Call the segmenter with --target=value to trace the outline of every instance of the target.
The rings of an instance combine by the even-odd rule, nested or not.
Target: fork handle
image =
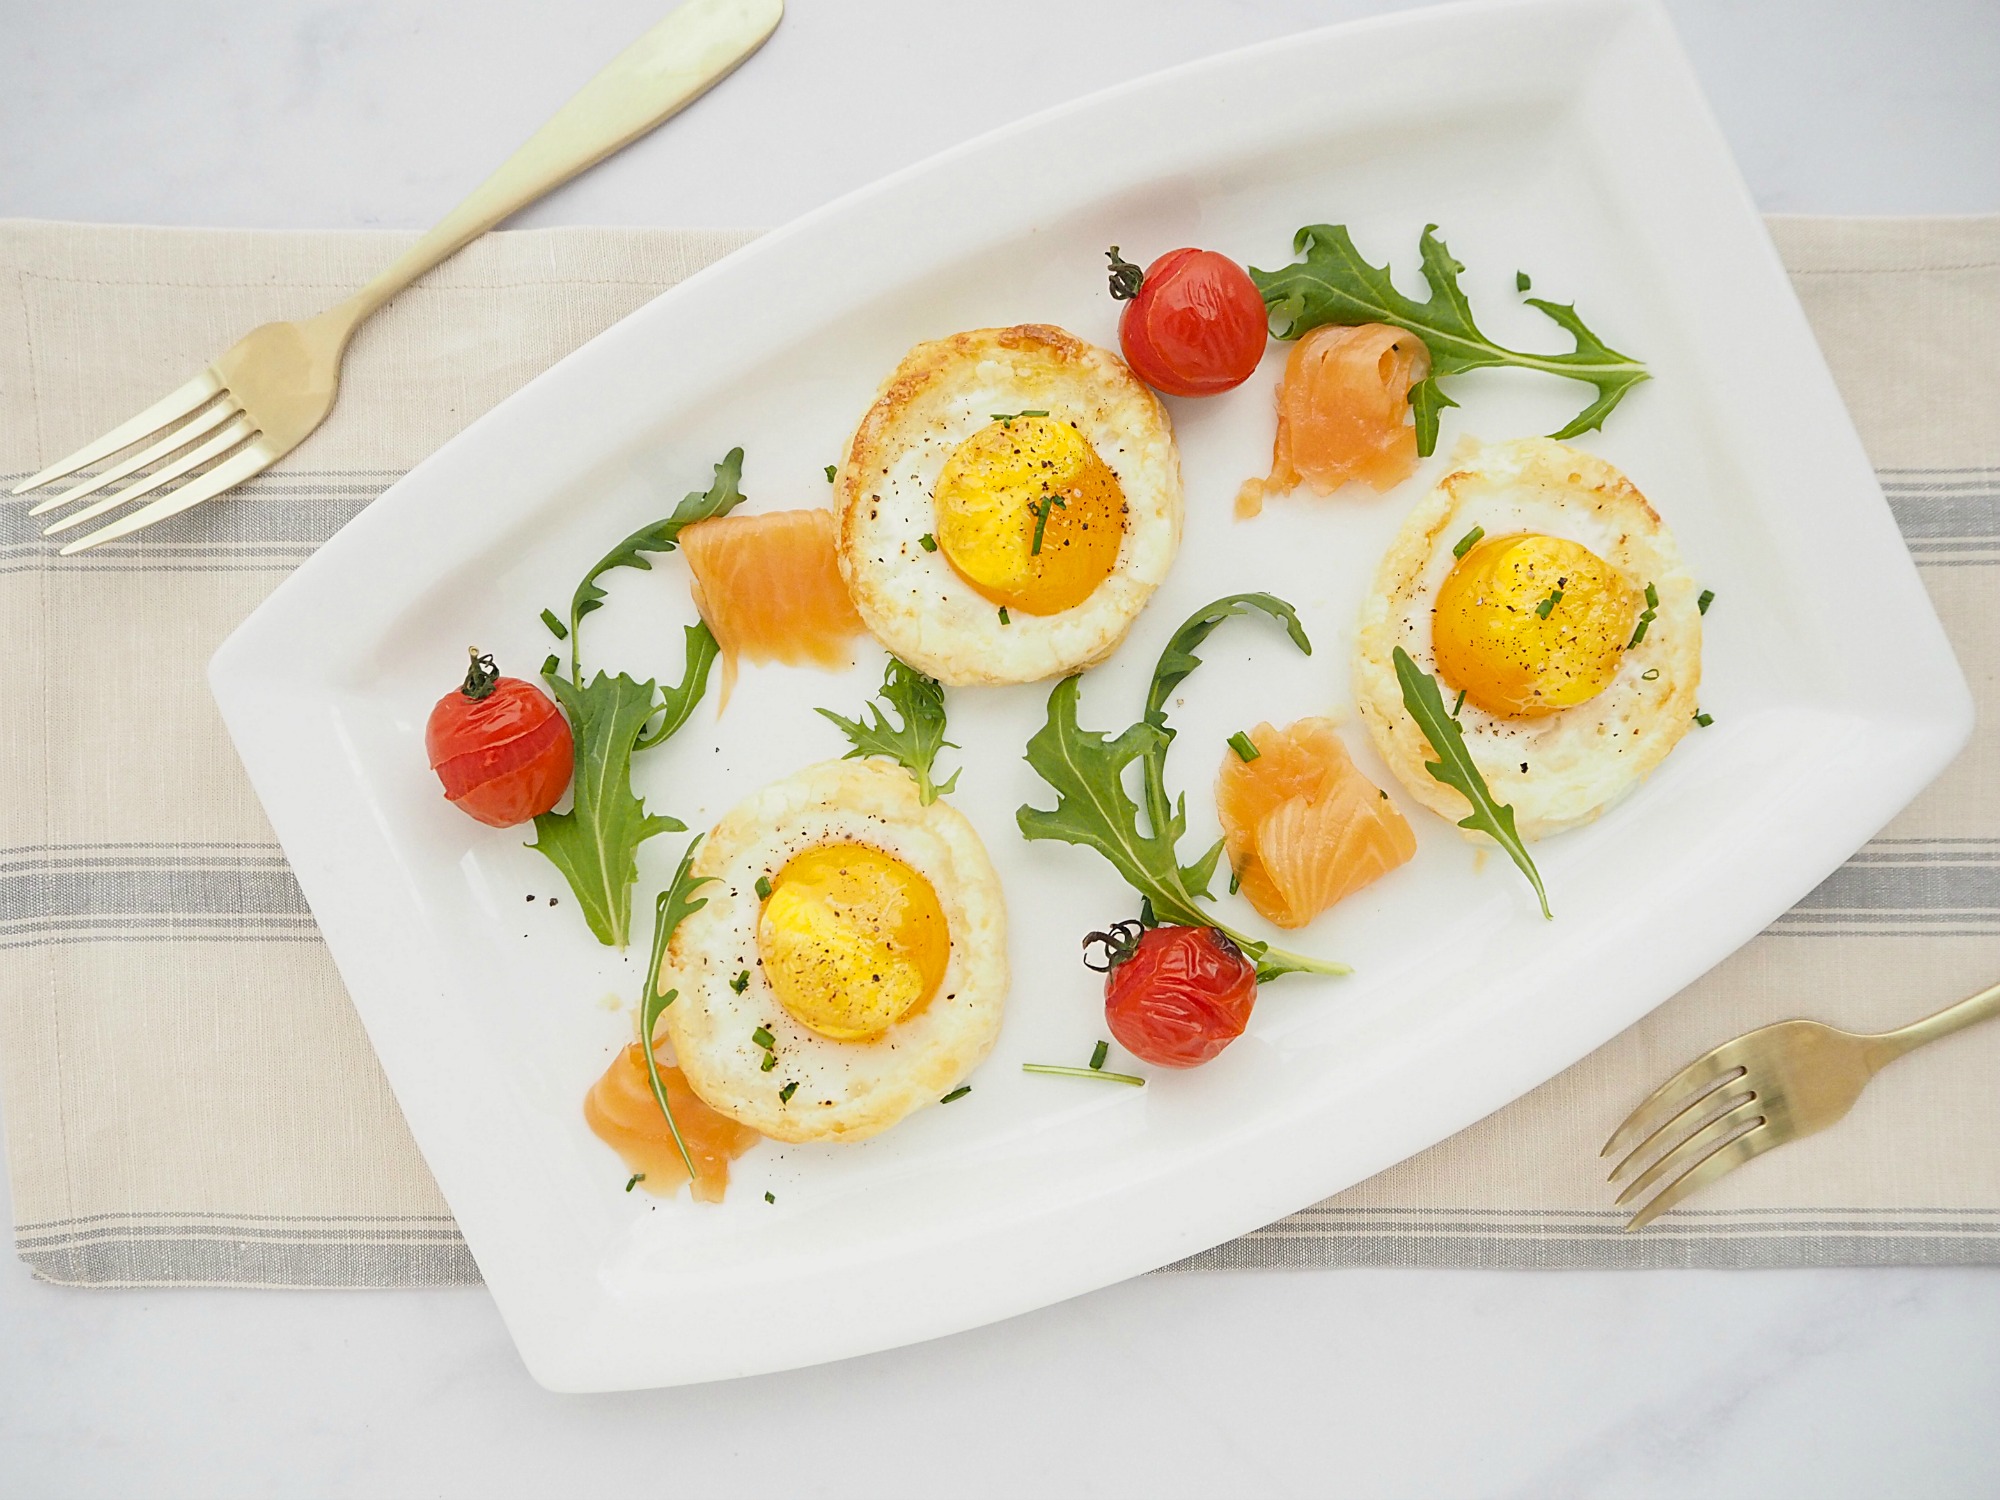
[[[1988,988],[1929,1016],[1898,1029],[1871,1037],[1876,1067],[1929,1043],[2000,1014],[2000,983]]]
[[[760,46],[782,19],[784,0],[689,0],[633,43],[589,82],[454,210],[375,279],[322,317],[345,322],[342,338],[390,298],[478,236],[574,176],[660,125],[723,79]]]

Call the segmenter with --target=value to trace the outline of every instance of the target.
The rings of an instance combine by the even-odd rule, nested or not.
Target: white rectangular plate
[[[215,657],[213,689],[400,1100],[532,1373],[550,1387],[577,1390],[692,1382],[854,1355],[999,1319],[1164,1264],[1301,1208],[1466,1126],[1583,1056],[1744,942],[1826,876],[1948,762],[1971,724],[1966,689],[1788,284],[1658,7],[1635,0],[1532,0],[1427,11],[1299,36],[1163,74],[1011,127],[878,184],[759,241],[643,308],[521,391],[393,487],[284,584]],[[1050,796],[1020,759],[1047,686],[952,694],[964,772],[955,801],[979,826],[1007,887],[1014,980],[1004,1032],[969,1097],[859,1146],[757,1149],[720,1208],[623,1193],[624,1168],[583,1126],[580,1099],[630,1030],[643,956],[599,949],[541,856],[449,809],[424,763],[422,723],[474,641],[526,676],[551,646],[537,619],[616,538],[666,512],[732,444],[746,446],[749,510],[816,504],[854,423],[908,345],[963,328],[1042,320],[1115,344],[1103,251],[1114,242],[1137,260],[1192,242],[1268,268],[1285,262],[1298,225],[1341,221],[1413,288],[1416,237],[1441,223],[1487,331],[1520,347],[1563,348],[1559,332],[1514,293],[1517,267],[1655,373],[1587,444],[1625,469],[1667,518],[1695,575],[1719,595],[1709,619],[1703,704],[1716,718],[1599,824],[1537,846],[1557,920],[1544,924],[1516,872],[1421,813],[1419,858],[1318,921],[1295,945],[1353,962],[1349,980],[1286,979],[1263,994],[1250,1033],[1214,1064],[1133,1090],[1021,1074],[1022,1060],[1081,1061],[1103,1029],[1096,979],[1077,963],[1080,932],[1131,912],[1133,898],[1088,850],[1019,839],[1014,808]],[[1268,463],[1276,348],[1248,387],[1175,407],[1189,494],[1187,538],[1174,573],[1115,660],[1085,680],[1084,722],[1111,730],[1131,722],[1163,639],[1194,606],[1225,592],[1266,587],[1296,602],[1318,649],[1305,659],[1256,622],[1226,626],[1184,696],[1170,776],[1191,794],[1192,850],[1213,834],[1207,787],[1230,729],[1312,713],[1348,714],[1353,619],[1375,559],[1442,459],[1387,497],[1279,500],[1253,525],[1229,519],[1235,485]],[[847,676],[752,667],[719,720],[712,706],[636,769],[649,804],[701,829],[764,782],[846,748],[813,705],[854,713],[880,677],[872,645]],[[594,661],[672,680],[689,606],[679,558],[616,576],[589,638]],[[1582,404],[1583,387],[1514,371],[1459,379],[1442,443],[1552,431]],[[637,928],[684,842],[666,835],[644,849]],[[1347,736],[1366,770],[1390,783],[1357,732]]]

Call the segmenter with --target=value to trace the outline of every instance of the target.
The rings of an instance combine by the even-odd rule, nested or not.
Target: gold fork
[[[2000,983],[1927,1017],[1885,1034],[1856,1034],[1809,1020],[1790,1020],[1759,1028],[1717,1047],[1670,1078],[1632,1113],[1608,1140],[1600,1155],[1624,1154],[1608,1179],[1615,1182],[1649,1157],[1651,1162],[1615,1200],[1620,1207],[1664,1183],[1660,1191],[1634,1213],[1627,1231],[1643,1226],[1692,1193],[1759,1154],[1832,1125],[1844,1117],[1875,1072],[1906,1053],[2000,1013]]]
[[[567,180],[650,131],[714,86],[761,46],[783,17],[783,0],[690,0],[637,40],[588,83],[462,203],[385,271],[346,300],[307,321],[268,323],[252,331],[193,379],[128,421],[14,487],[17,496],[138,448],[88,479],[32,506],[31,515],[70,505],[129,477],[134,481],[49,525],[45,536],[67,531],[152,494],[152,500],[60,548],[62,555],[74,554],[140,530],[223,493],[274,464],[320,425],[334,405],[342,356],[355,329],[390,298],[475,238]]]

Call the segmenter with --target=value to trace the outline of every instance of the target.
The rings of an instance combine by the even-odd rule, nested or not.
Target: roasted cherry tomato
[[[1205,396],[1228,390],[1244,382],[1255,371],[1269,339],[1267,313],[1261,295],[1243,267],[1217,252],[1190,248],[1175,249],[1158,258],[1141,274],[1134,264],[1120,260],[1116,246],[1110,250],[1112,296],[1127,302],[1119,327],[1124,356],[1139,377],[1157,390],[1177,396]]]
[[[570,783],[574,757],[572,730],[548,696],[531,682],[500,676],[492,657],[479,655],[475,647],[467,677],[461,687],[442,698],[433,709],[426,728],[427,754],[449,800],[478,821],[498,828],[520,824],[552,809]]]
[[[1246,1029],[1257,990],[1256,970],[1233,941],[1213,927],[1163,926],[1148,928],[1129,920],[1085,939],[1087,964],[1093,948],[1102,947],[1107,1023],[1120,1045],[1145,1062],[1176,1068],[1192,1067],[1213,1058]]]

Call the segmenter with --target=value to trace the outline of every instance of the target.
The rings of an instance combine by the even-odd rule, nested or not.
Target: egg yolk
[[[1127,506],[1119,480],[1090,443],[1071,425],[1048,416],[1021,416],[991,423],[960,444],[943,466],[935,491],[936,542],[952,567],[982,596],[1006,608],[1037,616],[1057,613],[1082,603],[1113,571],[1122,544]]]
[[[1440,677],[1482,710],[1507,718],[1540,717],[1587,701],[1605,689],[1616,676],[1641,607],[1641,594],[1609,563],[1574,540],[1533,533],[1515,533],[1481,540],[1457,562],[1438,592],[1433,614],[1433,649]]]
[[[841,1041],[871,1040],[929,1003],[942,981],[950,955],[946,918],[931,883],[902,860],[864,844],[841,842],[807,850],[792,858],[773,880],[759,918],[758,942],[765,975],[785,1011],[801,1024],[822,1036]]]

